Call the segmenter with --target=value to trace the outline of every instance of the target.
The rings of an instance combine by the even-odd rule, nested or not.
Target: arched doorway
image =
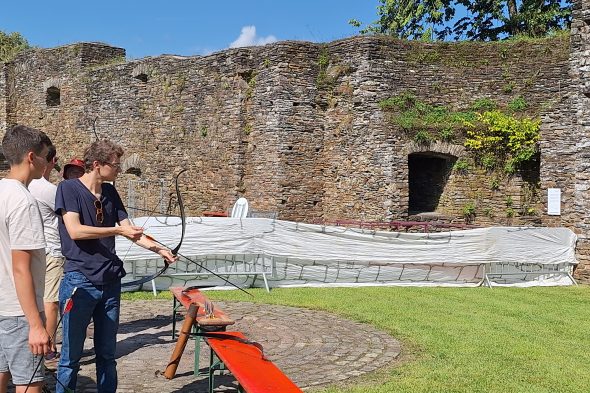
[[[439,201],[447,182],[453,166],[458,157],[452,155],[432,152],[417,152],[408,155],[409,180],[409,215],[427,212],[434,212],[438,206]]]

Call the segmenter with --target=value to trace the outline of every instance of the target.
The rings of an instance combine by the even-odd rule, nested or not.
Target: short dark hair
[[[22,125],[16,125],[7,131],[2,141],[2,150],[7,162],[11,166],[21,164],[26,154],[32,151],[36,154],[40,154],[45,146],[52,146],[52,143],[50,139],[43,131]]]
[[[114,157],[119,158],[123,156],[124,152],[123,148],[117,144],[106,139],[96,141],[89,146],[85,151],[84,156],[84,161],[86,169],[92,169],[92,165],[95,160],[102,163],[108,163]]]
[[[46,158],[47,160],[47,162],[51,162],[54,158],[56,155],[56,148],[54,145],[50,145],[49,147],[48,145],[48,153]]]

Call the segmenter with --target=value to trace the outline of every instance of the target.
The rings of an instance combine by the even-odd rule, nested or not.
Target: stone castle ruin
[[[180,170],[187,168],[181,182],[187,212],[196,216],[205,211],[226,210],[242,195],[256,211],[276,212],[281,219],[310,222],[328,222],[341,219],[371,221],[434,219],[446,222],[472,222],[479,225],[567,226],[579,235],[577,279],[590,280],[590,243],[587,238],[590,222],[590,0],[576,3],[571,35],[532,41],[436,43],[408,42],[380,36],[355,37],[324,44],[287,41],[264,46],[225,50],[211,55],[187,57],[168,55],[125,61],[125,50],[100,43],[81,43],[48,49],[34,49],[21,53],[12,62],[0,65],[0,137],[11,124],[23,124],[45,130],[57,146],[62,163],[77,155],[97,137],[113,139],[126,149],[125,173],[116,181],[125,201],[131,192],[142,196],[148,209],[171,206],[169,185]],[[511,175],[499,174],[478,164],[478,156],[464,147],[461,132],[424,140],[404,128],[384,102],[408,94],[429,105],[460,110],[487,99],[504,108],[521,99],[524,114],[540,120],[540,153]],[[560,215],[547,215],[548,189],[561,189]],[[0,172],[6,172],[6,163],[0,155]],[[126,184],[144,184],[139,192]]]

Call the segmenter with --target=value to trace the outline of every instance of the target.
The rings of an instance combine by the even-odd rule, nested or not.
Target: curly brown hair
[[[123,148],[119,145],[109,140],[105,139],[104,140],[100,140],[93,143],[85,150],[84,155],[84,160],[85,166],[87,170],[91,170],[94,160],[102,163],[109,163],[115,158],[119,159],[123,156],[124,152]]]

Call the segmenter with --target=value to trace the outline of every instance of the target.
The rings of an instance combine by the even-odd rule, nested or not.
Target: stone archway
[[[408,157],[409,204],[408,209],[410,215],[427,212],[432,212],[436,211],[441,196],[444,190],[453,166],[457,157],[450,155],[431,152],[420,152],[410,154]]]
[[[451,144],[445,142],[437,141],[429,144],[423,144],[411,143],[406,146],[405,151],[408,157],[408,216],[416,214],[436,211],[440,198],[443,193],[454,164],[458,158],[465,154],[464,146]]]

